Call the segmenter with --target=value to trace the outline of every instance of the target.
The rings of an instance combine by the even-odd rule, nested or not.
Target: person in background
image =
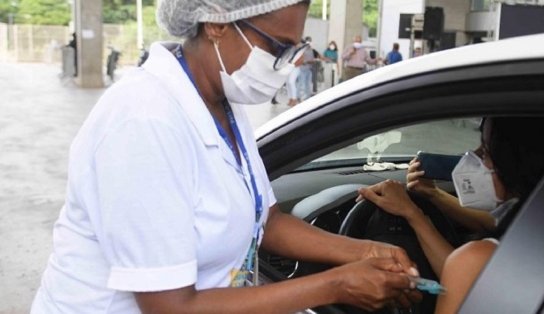
[[[143,45],[141,47],[138,61],[137,65],[138,67],[143,65],[143,64],[147,59],[149,56],[149,52],[147,48]]]
[[[387,65],[393,64],[399,62],[403,60],[402,54],[399,51],[399,44],[394,42],[392,51],[391,51],[387,54],[385,59],[384,62]]]
[[[77,36],[76,32],[73,32],[72,34],[72,38],[67,45],[67,47],[69,47],[73,48],[74,54],[74,77],[77,77],[78,73],[78,66],[77,55],[78,57],[77,48]]]
[[[294,62],[295,67],[289,75],[287,79],[286,85],[288,97],[289,98],[288,103],[288,107],[293,107],[299,103],[298,96],[298,81],[300,74],[300,68],[304,60],[303,56]],[[308,47],[302,39],[298,45],[299,49],[308,49]],[[307,48],[300,48],[305,47]]]
[[[544,133],[544,119],[528,117],[490,117],[483,120],[481,128],[482,133],[480,146],[474,151],[467,152],[461,159],[453,171],[452,176],[458,199],[459,205],[451,205],[452,197],[443,198],[439,192],[423,195],[438,195],[439,199],[430,200],[441,209],[455,210],[457,216],[464,215],[464,219],[487,224],[489,213],[495,226],[482,228],[493,230],[485,235],[482,240],[471,241],[456,249],[447,242],[407,194],[403,184],[390,180],[359,190],[360,196],[374,203],[385,211],[405,218],[414,230],[429,262],[447,290],[446,294],[439,296],[435,313],[444,314],[456,313],[470,288],[498,246],[499,240],[515,217],[521,206],[527,199],[544,174],[544,147],[530,135]],[[420,191],[427,190],[432,187],[416,187],[425,182],[412,180],[411,188]],[[486,212],[482,219],[474,215],[473,210],[478,210]],[[469,205],[475,209],[469,209],[462,207]]]
[[[331,71],[330,86],[334,86],[337,80],[337,77],[336,77],[339,72],[339,60],[338,49],[337,45],[335,41],[330,41],[329,45],[325,51],[324,51],[322,59],[323,59],[330,70]]]
[[[314,64],[317,59],[315,58],[314,51],[312,45],[312,38],[308,36],[303,39],[305,45],[309,46],[305,51],[303,55],[303,61],[300,67],[300,72],[298,78],[299,89],[298,92],[299,100],[302,101],[312,96],[313,84],[313,70]]]
[[[342,76],[342,81],[345,81],[364,73],[367,64],[376,64],[379,60],[370,57],[368,53],[364,47],[362,43],[362,38],[360,35],[356,35],[353,40],[353,43],[345,48],[342,54],[342,58],[344,66]]]
[[[184,38],[182,42],[154,42],[145,63],[113,85],[103,94],[80,129],[71,146],[66,201],[54,226],[52,253],[33,302],[31,313],[259,313],[264,312],[291,313],[325,304],[342,303],[373,311],[395,301],[406,307],[421,297],[408,275],[418,275],[413,263],[402,248],[377,242],[354,239],[326,232],[280,210],[243,105],[257,105],[269,101],[286,80],[301,52],[296,46],[302,35],[310,0],[162,0],[157,3],[157,21],[174,37]],[[272,253],[294,259],[325,263],[333,267],[329,270],[295,279],[261,285],[258,276],[258,251],[260,247]]]
[[[328,46],[326,50],[323,53],[323,60],[329,63],[337,63],[338,61],[338,50],[337,45],[335,41],[331,41]]]
[[[321,55],[315,48],[311,46],[311,42],[309,48],[312,50],[314,59],[313,63],[311,64],[312,76],[312,96],[316,94],[318,90],[318,83],[324,81],[322,80],[323,76],[323,67],[321,61],[323,57]]]
[[[417,57],[422,55],[423,54],[422,52],[422,48],[420,47],[416,47],[414,50],[413,57]]]

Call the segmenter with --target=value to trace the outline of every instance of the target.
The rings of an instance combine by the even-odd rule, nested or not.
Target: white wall
[[[479,12],[471,12],[467,15],[465,28],[467,32],[483,32],[494,31],[497,24],[497,15],[495,11],[485,12],[484,10]]]
[[[317,50],[321,55],[328,45],[329,22],[314,18],[307,18],[305,25],[304,33],[303,37],[310,36],[312,39],[312,44],[313,48]]]
[[[465,29],[466,25],[467,14],[470,12],[470,7],[471,1],[467,0],[460,1],[460,0],[455,1],[447,0],[426,0],[426,6],[435,7],[442,7],[444,11],[444,31],[456,31],[456,46],[466,45],[468,41],[469,37],[468,37]]]
[[[424,13],[425,4],[424,0],[381,0],[382,4],[381,17],[379,21],[379,37],[380,35],[379,44],[379,57],[385,57],[388,52],[392,49],[393,43],[397,42],[400,46],[399,50],[404,59],[408,59],[410,55],[409,51],[410,39],[402,39],[398,38],[398,34],[400,14],[411,14]]]
[[[327,47],[330,40],[335,40],[338,46],[339,52],[340,54],[344,48],[341,44],[341,39],[333,34],[329,35],[330,31],[329,28],[330,22],[310,17],[306,19],[304,33],[303,37],[309,36],[312,37],[312,44],[313,48],[317,50],[321,55]],[[369,29],[361,24],[361,30],[356,32],[363,36],[363,43],[370,48],[375,47],[375,39],[369,38],[368,35]]]
[[[2,40],[0,43],[0,62],[7,62],[8,58],[8,40]],[[3,23],[0,23],[0,33],[2,37],[7,39],[8,35],[8,25]]]

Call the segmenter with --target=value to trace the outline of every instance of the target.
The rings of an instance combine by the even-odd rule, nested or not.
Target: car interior
[[[390,179],[406,182],[406,170],[410,161],[420,152],[443,155],[458,158],[468,151],[476,149],[480,144],[480,116],[451,119],[429,120],[387,130],[364,138],[356,137],[347,145],[319,157],[272,181],[272,185],[281,210],[300,218],[313,225],[328,231],[350,237],[386,242],[403,247],[417,264],[422,277],[434,280],[438,280],[424,254],[412,229],[404,219],[387,213],[369,201],[355,201],[358,188]],[[277,281],[307,275],[327,269],[332,266],[293,260],[271,254],[261,250],[260,254],[262,272],[273,281]],[[429,218],[444,237],[456,248],[477,236],[447,217],[427,200],[410,191],[410,196]],[[405,313],[433,313],[437,296],[424,293],[424,300]],[[319,313],[368,313],[364,311],[345,305],[333,305],[313,309]],[[443,178],[434,184],[455,196],[455,190],[451,180]],[[404,313],[401,309],[385,309],[376,313]]]

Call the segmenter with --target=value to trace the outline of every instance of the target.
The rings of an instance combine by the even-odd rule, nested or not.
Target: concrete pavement
[[[69,79],[60,78],[60,65],[0,63],[0,238],[0,313],[28,313],[48,257],[52,249],[52,228],[64,201],[69,147],[72,140],[85,118],[105,89],[80,89]],[[251,122],[254,128],[289,108],[284,99],[280,98],[281,103],[277,105],[266,104],[247,107]],[[118,71],[120,77],[126,68]]]
[[[103,93],[103,89],[83,90],[76,88],[70,80],[60,80],[58,76],[61,68],[37,64],[0,64],[0,174],[0,235],[2,239],[0,249],[0,313],[27,313],[51,248],[51,234],[53,225],[64,198],[69,145],[77,130],[99,96]]]

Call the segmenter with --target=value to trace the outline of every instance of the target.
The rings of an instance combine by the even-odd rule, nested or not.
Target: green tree
[[[369,37],[377,37],[377,32],[378,14],[379,16],[378,7],[378,0],[364,0],[363,11],[363,22],[369,29]]]
[[[15,20],[16,23],[40,24],[45,25],[67,25],[71,19],[71,8],[69,4],[66,0],[20,0],[17,14]]]
[[[103,19],[104,23],[118,24],[122,24],[126,23],[130,21],[136,21],[136,0],[103,0]],[[144,12],[148,8],[152,8],[154,12],[154,0],[142,0],[142,4]]]
[[[321,0],[313,0],[311,3],[308,14],[310,17],[317,18],[322,18],[322,11],[323,1]],[[328,13],[330,9],[330,0],[327,5],[328,7]]]
[[[13,22],[10,20],[10,16],[14,19],[18,13],[19,7],[19,1],[17,0],[7,0],[5,1],[0,1],[0,22],[4,23],[8,23]]]
[[[369,29],[369,34],[371,37],[375,37],[377,32],[378,12],[378,0],[361,0],[363,4],[362,21]],[[322,18],[322,12],[323,0],[313,0],[310,6],[308,15],[311,17],[318,18]],[[330,5],[333,0],[329,0],[327,4],[328,6],[328,12],[330,12]]]

